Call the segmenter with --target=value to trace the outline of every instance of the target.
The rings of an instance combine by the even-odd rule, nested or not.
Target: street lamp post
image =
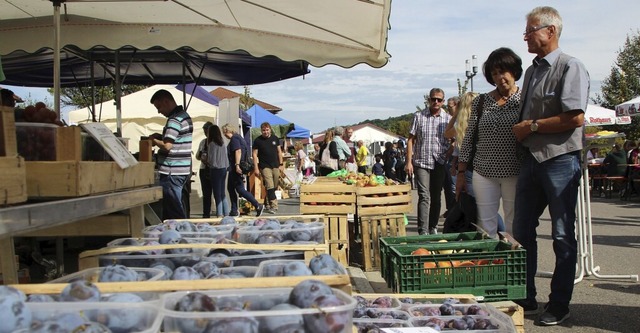
[[[466,71],[465,73],[466,77],[470,80],[471,88],[471,92],[473,92],[473,78],[478,72],[477,59],[477,55],[472,55],[472,57],[471,62],[469,59],[465,60]]]

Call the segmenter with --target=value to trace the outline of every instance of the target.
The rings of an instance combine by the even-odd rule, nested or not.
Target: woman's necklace
[[[504,101],[506,101],[519,90],[519,87],[515,86],[514,88],[510,89],[507,95],[503,95],[498,89],[496,89],[496,93],[499,98],[499,100]]]

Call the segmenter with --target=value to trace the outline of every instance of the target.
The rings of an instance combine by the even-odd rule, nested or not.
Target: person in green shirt
[[[357,142],[358,150],[356,154],[356,161],[358,168],[358,173],[361,173],[366,174],[367,164],[367,158],[369,154],[369,150],[367,148],[364,144],[362,140],[358,140]]]

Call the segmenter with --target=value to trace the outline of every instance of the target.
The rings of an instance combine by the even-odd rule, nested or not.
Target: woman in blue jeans
[[[225,188],[225,182],[229,165],[229,160],[227,156],[227,147],[224,143],[220,129],[216,124],[209,127],[207,139],[208,141],[207,161],[209,166],[210,172],[211,187],[216,205],[216,213],[219,218],[229,214],[229,206],[226,201]]]
[[[249,152],[247,145],[243,138],[237,134],[233,125],[226,124],[222,127],[222,131],[225,137],[230,140],[227,147],[229,168],[227,187],[231,203],[230,216],[239,216],[238,205],[238,195],[244,198],[252,204],[256,210],[256,216],[261,216],[265,206],[258,203],[254,196],[248,191],[245,188],[244,174],[240,168],[240,162],[244,160]]]

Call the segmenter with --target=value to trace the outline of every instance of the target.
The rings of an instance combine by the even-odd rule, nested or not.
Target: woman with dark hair
[[[227,156],[227,148],[224,142],[220,128],[216,125],[211,125],[208,130],[208,134],[207,138],[208,142],[208,163],[210,170],[211,187],[216,205],[216,215],[219,217],[227,216],[230,212],[229,205],[226,200],[225,189],[225,182],[229,165],[229,160]]]
[[[383,153],[383,163],[384,167],[385,177],[392,180],[396,180],[396,172],[395,174],[396,168],[397,158],[397,153],[393,146],[393,143],[389,142],[385,142],[385,149]]]
[[[403,140],[397,140],[397,147],[396,151],[397,159],[395,170],[396,170],[396,177],[399,182],[405,183],[407,176],[405,170],[406,160],[405,155],[406,157],[406,152],[405,145]]]
[[[211,175],[210,168],[208,164],[208,144],[209,128],[214,124],[208,120],[203,126],[205,137],[199,144],[199,147],[196,153],[195,158],[201,162],[198,174],[200,180],[202,193],[203,218],[210,218],[211,210],[212,191],[211,184]]]
[[[493,237],[497,235],[499,217],[500,198],[502,202],[507,232],[512,232],[516,186],[521,164],[516,152],[516,137],[511,128],[519,121],[520,111],[520,90],[516,83],[523,73],[521,58],[509,48],[498,48],[491,53],[483,66],[483,73],[488,83],[497,88],[473,100],[470,117],[464,138],[460,148],[456,186],[456,195],[465,190],[466,184],[465,174],[469,162],[473,162],[473,190],[477,205],[479,226]],[[476,150],[472,156],[473,146]]]

